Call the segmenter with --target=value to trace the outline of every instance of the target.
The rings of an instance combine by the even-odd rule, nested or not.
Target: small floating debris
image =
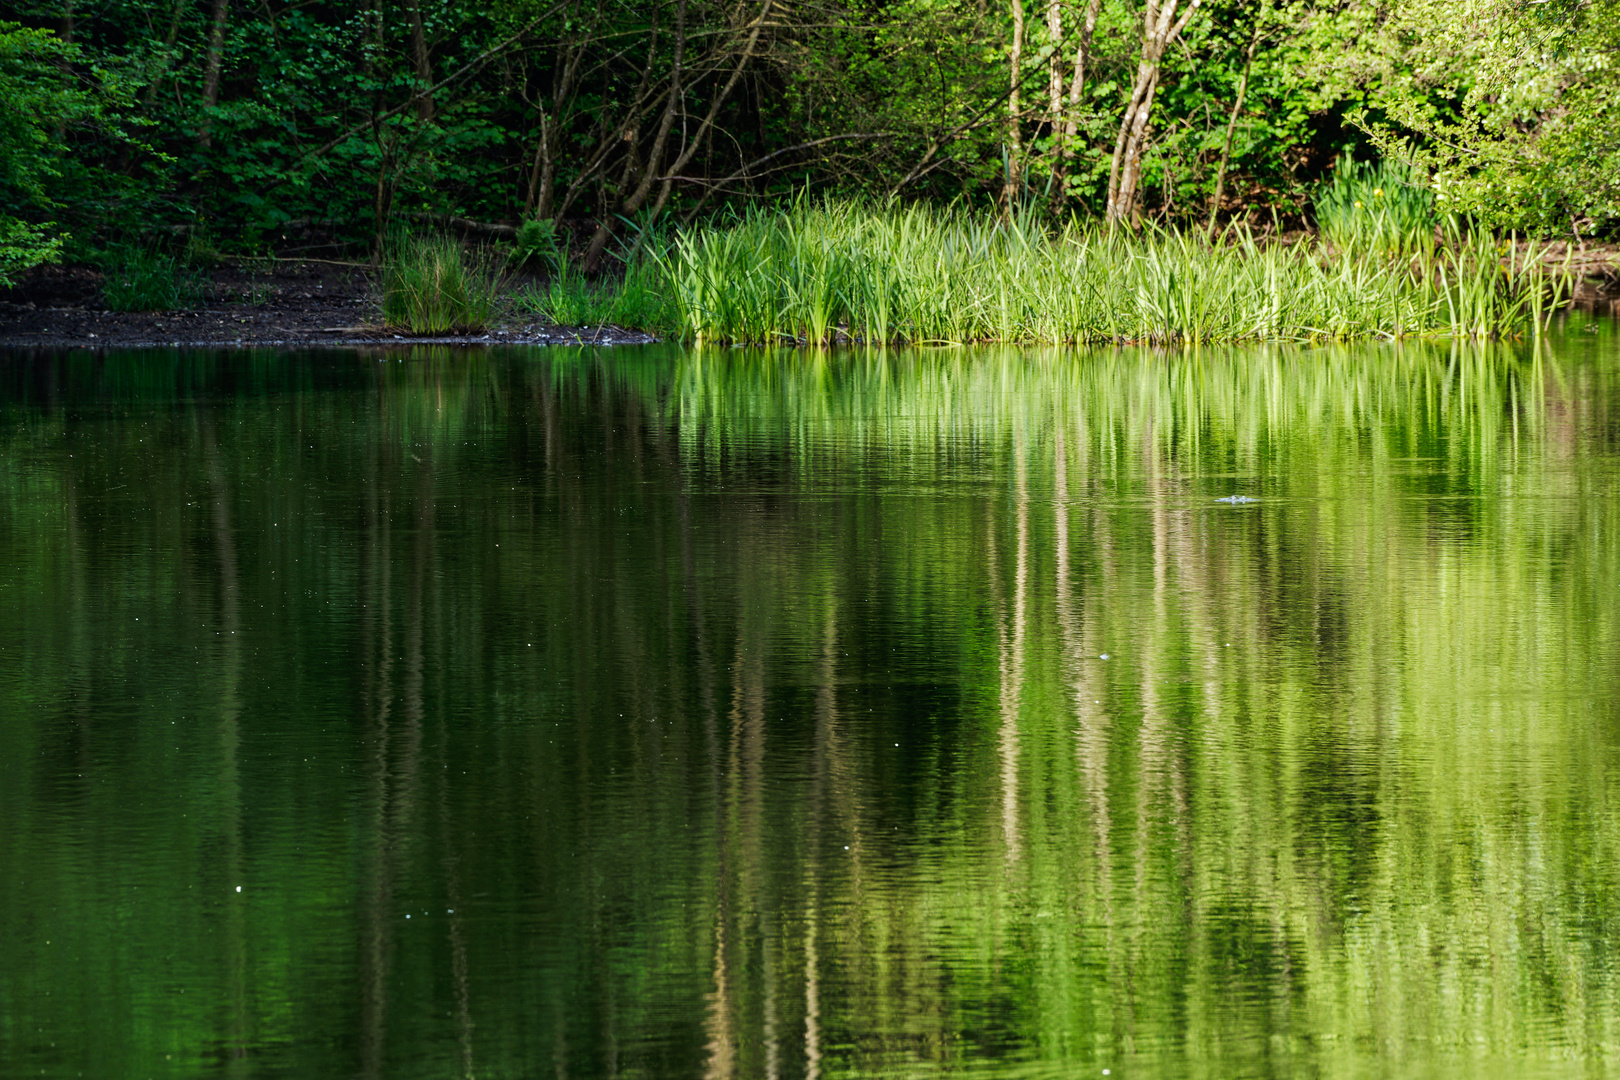
[[[1220,498],[1214,501],[1226,503],[1239,504],[1253,503],[1259,501],[1258,499],[1242,495],[1235,494],[1227,497]]]

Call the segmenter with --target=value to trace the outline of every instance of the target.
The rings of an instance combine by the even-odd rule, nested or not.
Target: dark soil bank
[[[211,272],[202,290],[204,299],[192,310],[165,312],[115,312],[103,310],[100,273],[84,267],[41,267],[27,276],[14,289],[0,292],[0,347],[98,347],[424,343],[506,344],[647,343],[657,340],[649,334],[610,327],[564,328],[521,316],[503,318],[483,334],[427,338],[405,336],[381,325],[372,270],[329,262],[279,262],[256,265],[222,265]]]

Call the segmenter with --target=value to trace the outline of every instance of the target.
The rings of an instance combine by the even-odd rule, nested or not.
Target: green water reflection
[[[12,354],[0,368],[0,1068],[7,1076],[737,1077],[1603,1076],[1620,1045],[1620,336],[1609,325],[1542,344],[1204,351],[952,351],[832,355],[624,350]]]

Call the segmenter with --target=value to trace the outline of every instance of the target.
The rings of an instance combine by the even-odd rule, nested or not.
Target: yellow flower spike
[[[1382,188],[1375,188],[1373,193],[1375,197],[1382,197]]]
[[[1361,208],[1364,205],[1359,200],[1354,202],[1354,206],[1357,208]]]

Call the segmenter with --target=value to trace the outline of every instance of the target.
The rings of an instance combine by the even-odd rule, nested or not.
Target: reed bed
[[[748,213],[729,225],[690,229],[647,255],[668,297],[668,330],[698,342],[827,344],[841,341],[890,344],[967,343],[1206,343],[1248,341],[1313,341],[1412,336],[1514,336],[1538,330],[1567,295],[1567,277],[1544,269],[1536,251],[1505,259],[1494,240],[1450,223],[1432,247],[1413,256],[1336,251],[1313,242],[1263,243],[1246,231],[1230,231],[1211,244],[1201,234],[1162,228],[1135,233],[1075,223],[1053,232],[1031,216],[1002,220],[925,207],[881,211],[853,204],[799,204],[785,211]]]

